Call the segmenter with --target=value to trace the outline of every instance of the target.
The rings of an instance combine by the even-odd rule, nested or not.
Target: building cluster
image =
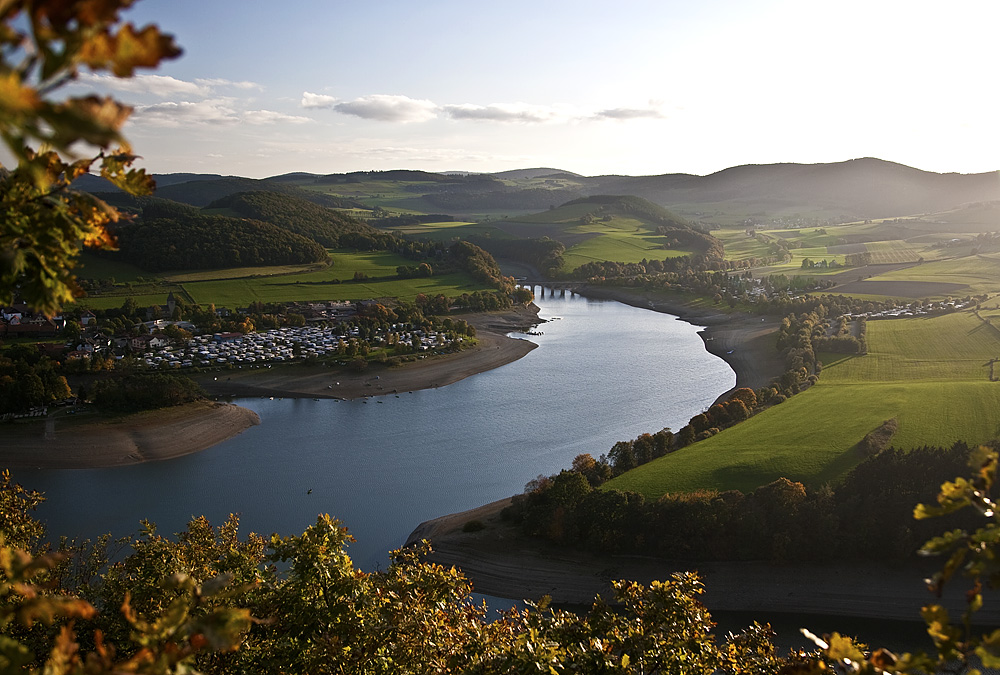
[[[875,312],[860,313],[852,315],[846,315],[850,318],[887,319],[920,316],[956,311],[975,306],[977,302],[973,299],[967,300],[952,300],[928,303],[919,305],[915,304],[909,306],[901,307]]]
[[[59,316],[51,318],[35,313],[25,303],[16,303],[8,307],[0,307],[0,338],[9,337],[27,337],[42,338],[56,336],[61,329],[65,327],[66,323],[63,317]]]
[[[288,327],[253,333],[218,333],[193,337],[179,348],[168,345],[143,353],[141,358],[147,366],[157,368],[216,367],[230,365],[253,365],[288,361],[298,358],[312,358],[346,353],[350,341],[359,339],[360,331],[357,327]],[[425,332],[405,324],[395,324],[387,331],[379,331],[367,340],[369,345],[376,347],[403,342],[419,353],[450,347],[455,342],[461,342],[461,337],[450,338],[446,333],[434,331]]]

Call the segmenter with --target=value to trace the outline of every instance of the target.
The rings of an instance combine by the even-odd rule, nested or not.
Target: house
[[[214,340],[218,343],[230,343],[239,341],[243,337],[243,333],[233,332],[229,332],[225,333],[218,333],[214,334]]]
[[[169,340],[165,337],[161,335],[155,335],[147,334],[131,338],[130,345],[131,349],[135,352],[145,352],[154,349],[161,349],[169,344]]]
[[[85,310],[81,315],[81,320],[80,322],[82,326],[87,326],[93,323],[96,324],[97,318],[93,312],[89,310]]]
[[[171,324],[168,320],[160,319],[154,320],[143,322],[143,324],[147,330],[151,333],[157,329],[161,330]]]
[[[10,337],[34,337],[38,338],[55,336],[58,332],[56,325],[50,320],[42,316],[40,317],[15,319],[10,323],[6,324],[0,323],[0,334]]]

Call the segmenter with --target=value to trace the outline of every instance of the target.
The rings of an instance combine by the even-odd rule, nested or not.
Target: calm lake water
[[[673,317],[612,302],[571,297],[539,297],[542,336],[524,336],[540,345],[521,360],[440,389],[347,402],[304,399],[239,399],[235,402],[259,412],[263,424],[201,453],[168,461],[114,469],[19,471],[13,477],[24,485],[46,492],[48,499],[38,511],[52,535],[93,536],[109,531],[117,536],[135,533],[144,517],[156,523],[161,533],[178,532],[192,516],[204,515],[218,525],[231,513],[240,513],[243,532],[299,534],[321,513],[330,513],[348,526],[357,540],[348,550],[357,566],[370,570],[387,565],[388,551],[401,545],[411,531],[424,520],[467,509],[521,492],[530,479],[568,467],[578,453],[601,455],[616,442],[668,426],[677,429],[735,384],[735,375],[724,362],[706,352],[696,327]],[[773,621],[785,646],[803,646],[797,628],[806,625],[818,632],[833,628],[862,635],[875,644],[918,646],[924,631],[918,624],[718,612],[720,631],[741,629],[755,619]],[[494,600],[492,607],[510,607],[510,601]]]
[[[298,534],[322,512],[340,519],[358,540],[348,549],[356,565],[369,570],[388,563],[388,551],[401,545],[412,530],[424,520],[471,508],[520,492],[530,479],[568,467],[575,455],[586,452],[598,457],[618,441],[668,426],[678,429],[736,382],[729,365],[706,352],[696,327],[673,317],[620,304],[570,296],[539,298],[542,336],[525,336],[540,347],[513,363],[442,388],[354,401],[239,399],[235,402],[259,413],[262,424],[206,451],[174,460],[112,469],[20,471],[14,477],[26,486],[44,491],[48,498],[39,511],[51,535],[92,536],[109,531],[118,536],[135,532],[144,517],[156,523],[161,534],[180,531],[192,516],[204,515],[218,525],[231,513],[240,513],[243,532]]]

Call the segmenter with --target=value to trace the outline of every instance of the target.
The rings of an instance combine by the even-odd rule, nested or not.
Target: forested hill
[[[353,200],[299,188],[281,181],[263,180],[233,177],[214,180],[186,182],[157,187],[156,196],[197,206],[206,206],[215,201],[236,193],[256,191],[269,191],[298,197],[325,207],[334,208],[353,208],[361,205]]]
[[[118,239],[119,251],[116,256],[145,270],[156,271],[223,268],[249,266],[303,264],[323,261],[328,258],[326,250],[315,241],[268,223],[240,218],[185,213],[179,217],[175,216],[147,218],[119,227],[115,233]]]
[[[255,191],[232,194],[209,204],[207,209],[226,209],[240,216],[270,223],[313,240],[327,247],[334,248],[342,245],[342,239],[344,234],[361,234],[372,236],[381,234],[378,230],[355,218],[295,196],[269,191]]]
[[[1000,199],[1000,178],[996,172],[976,174],[934,173],[874,158],[863,158],[836,163],[747,165],[729,168],[706,176],[675,174],[652,176],[601,176],[581,179],[585,190],[638,195],[662,205],[738,203],[838,210],[853,218],[877,218],[947,210],[965,203]]]
[[[255,179],[232,176],[222,176],[207,174],[158,174],[153,176],[157,186],[154,193],[156,197],[203,208],[213,202],[235,193],[257,191],[269,191],[296,197],[329,208],[354,208],[363,206],[354,200],[310,190],[306,190],[290,184],[285,176],[266,179]],[[86,175],[74,181],[73,188],[93,193],[115,193],[122,192],[109,182],[98,176]]]

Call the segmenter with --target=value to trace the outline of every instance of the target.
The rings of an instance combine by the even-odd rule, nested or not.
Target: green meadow
[[[162,274],[150,282],[126,285],[119,276],[114,275],[118,283],[113,290],[80,299],[81,306],[99,309],[118,307],[131,295],[139,305],[162,305],[170,291],[179,294],[192,302],[205,305],[212,303],[229,307],[244,306],[254,301],[270,302],[340,300],[393,297],[412,299],[419,294],[455,296],[489,288],[464,273],[436,274],[430,277],[414,279],[398,279],[396,269],[400,265],[413,265],[413,261],[392,253],[330,250],[332,265],[319,265],[235,268]],[[355,282],[354,275],[359,272],[369,278]],[[106,266],[107,273],[119,271],[118,267]]]
[[[963,284],[969,289],[962,294],[997,293],[1000,289],[1000,254],[987,254],[948,259],[930,262],[915,266],[892,271],[872,278],[873,280],[900,281],[940,282]]]
[[[651,498],[667,493],[707,489],[748,491],[782,476],[815,487],[838,480],[863,458],[855,445],[887,419],[896,418],[900,426],[891,444],[903,448],[925,445],[945,445],[960,440],[975,444],[1000,436],[1000,382],[989,382],[989,360],[1000,356],[1000,332],[971,313],[964,312],[937,317],[871,321],[868,325],[869,354],[851,357],[828,355],[818,384],[747,421],[623,475],[608,484],[612,488],[638,491]]]

